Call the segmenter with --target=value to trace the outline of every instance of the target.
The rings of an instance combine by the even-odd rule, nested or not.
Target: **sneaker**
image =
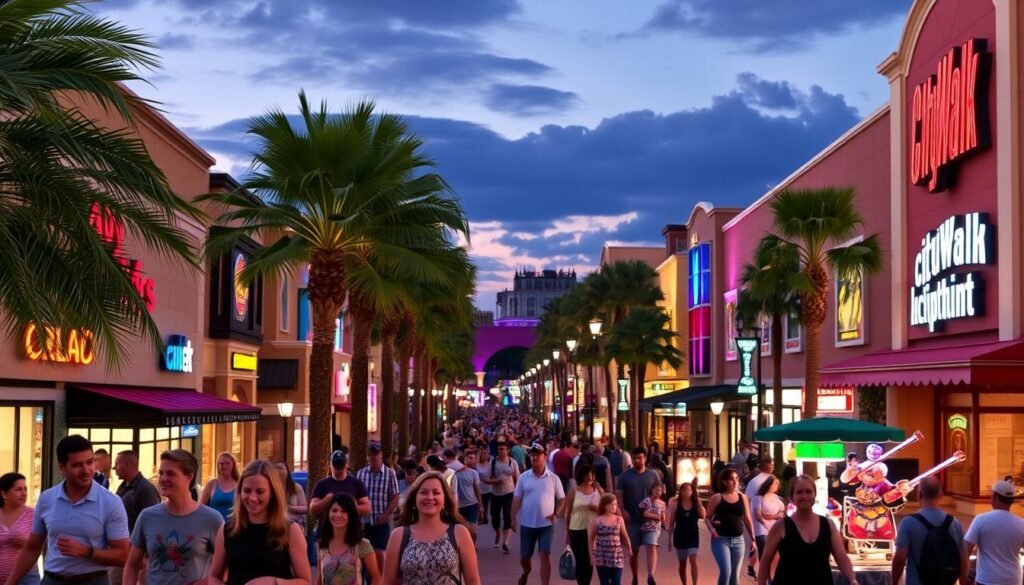
[[[655,578],[653,574],[649,574],[647,578],[647,584],[650,585],[656,585]]]
[[[510,550],[507,544],[507,543],[501,546],[503,553],[507,555],[510,554]],[[525,579],[527,575],[523,575],[523,579]]]

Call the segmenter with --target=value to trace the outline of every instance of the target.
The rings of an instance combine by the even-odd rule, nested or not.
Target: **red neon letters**
[[[972,39],[952,49],[940,59],[936,73],[914,88],[911,117],[910,176],[912,184],[927,185],[929,192],[940,192],[952,185],[955,179],[954,163],[974,152],[989,146],[990,140],[988,113],[988,92],[991,57],[985,39]]]
[[[141,260],[125,258],[123,254],[123,247],[125,231],[123,223],[108,210],[104,208],[98,203],[93,203],[90,214],[90,223],[96,231],[102,241],[110,247],[112,255],[121,265],[129,277],[133,286],[145,303],[151,313],[155,307],[155,284],[153,280],[144,276]]]

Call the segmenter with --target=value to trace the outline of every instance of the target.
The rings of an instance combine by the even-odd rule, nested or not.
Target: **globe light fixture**
[[[570,353],[575,351],[577,344],[577,340],[575,339],[570,339],[566,340],[566,345]]]
[[[549,366],[550,362],[550,359],[546,358],[545,357],[542,361],[544,367],[545,367]]]
[[[287,418],[291,417],[293,410],[294,405],[290,402],[283,402],[277,404],[277,409],[279,414],[281,418]]]
[[[560,352],[557,348],[552,350],[552,356],[553,360],[557,362],[559,360],[560,356]]]
[[[589,323],[589,330],[592,336],[596,337],[600,335],[602,330],[603,322],[599,318],[595,317]]]

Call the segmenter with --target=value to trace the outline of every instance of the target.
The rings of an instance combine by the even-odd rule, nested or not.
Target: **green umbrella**
[[[757,442],[771,442],[787,440],[796,441],[829,442],[833,441],[856,442],[873,442],[902,441],[905,437],[905,430],[860,420],[832,417],[819,417],[796,422],[774,426],[756,431],[754,437]]]

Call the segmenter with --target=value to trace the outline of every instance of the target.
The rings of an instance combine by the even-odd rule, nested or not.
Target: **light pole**
[[[617,424],[620,428],[622,426],[622,422],[621,418],[629,412],[629,406],[627,398],[626,398],[628,390],[629,380],[628,378],[620,378],[617,380],[618,384],[618,399],[617,403],[618,419]],[[620,435],[626,436],[629,438],[635,439],[635,437],[630,437],[628,432],[624,433],[621,429],[618,429]],[[627,431],[630,424],[627,423]]]
[[[277,409],[279,414],[282,419],[284,431],[282,443],[283,455],[283,459],[287,466],[289,461],[288,452],[288,420],[292,415],[294,405],[290,402],[277,403]]]
[[[720,453],[720,440],[719,436],[720,420],[720,416],[724,408],[724,402],[718,401],[709,403],[711,410],[715,417],[715,445],[716,459],[721,460]]]
[[[576,371],[573,359],[573,354],[576,348],[577,342],[576,338],[570,338],[565,341],[567,349],[566,357],[566,366],[568,374],[567,381],[567,387],[570,379],[571,380],[573,393],[573,414],[577,422],[580,416],[578,405],[579,384],[576,378]],[[579,433],[579,422],[574,423],[575,432]]]
[[[603,323],[601,319],[595,316],[588,324],[589,332],[598,345],[599,364],[602,360],[600,359],[602,353],[601,349],[600,338],[602,331]],[[594,384],[592,378],[589,391],[591,400],[590,413],[591,417],[590,424],[590,434],[593,439],[595,422],[598,406],[596,394],[596,384]],[[612,434],[611,439],[615,440],[615,428],[609,424],[609,432]],[[609,420],[611,417],[611,409],[609,406]]]

